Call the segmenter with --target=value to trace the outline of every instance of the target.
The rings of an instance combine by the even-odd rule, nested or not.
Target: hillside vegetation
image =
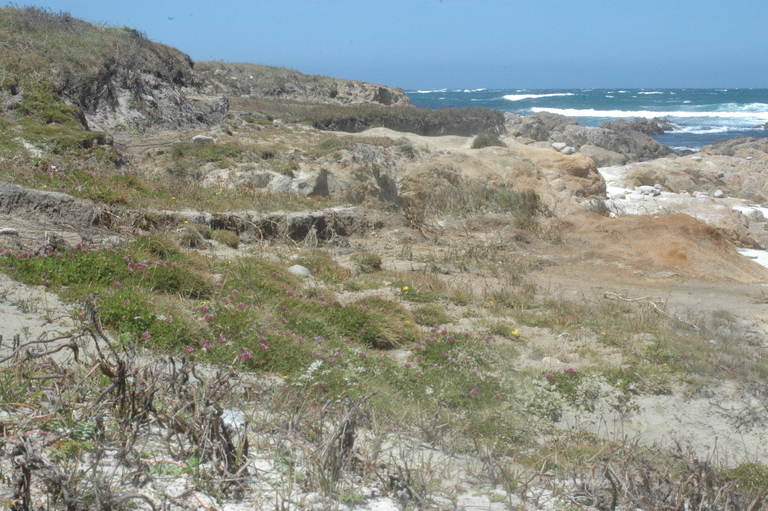
[[[726,234],[685,214],[626,217],[603,201],[606,184],[591,159],[505,138],[501,114],[482,109],[429,111],[412,108],[397,89],[247,64],[200,63],[129,28],[103,27],[38,9],[7,7],[0,13],[0,197],[0,502],[10,509],[315,509],[320,510],[761,509],[768,494],[768,453],[763,452],[768,370],[763,327],[767,270],[739,256]]]

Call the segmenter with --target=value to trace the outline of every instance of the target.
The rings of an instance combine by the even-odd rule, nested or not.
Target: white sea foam
[[[504,95],[503,98],[510,101],[516,101],[528,99],[533,99],[546,97],[569,96],[573,96],[573,93],[551,93],[549,94],[522,94],[508,95]]]
[[[734,111],[739,112],[762,113],[768,112],[768,104],[764,103],[724,103],[717,106],[717,111]]]
[[[432,93],[447,92],[447,89],[434,89],[430,90],[420,90],[414,91],[414,93],[425,94]]]
[[[638,94],[649,95],[665,94],[663,93],[665,92],[657,91],[640,91],[642,92],[638,92]]]
[[[578,109],[565,109],[538,107],[530,109],[534,112],[549,112],[559,114],[570,117],[608,117],[623,118],[644,117],[648,118],[659,117],[682,118],[706,118],[737,119],[757,123],[763,123],[768,122],[768,111],[763,112],[747,111],[659,111],[638,110],[636,111],[614,110]]]
[[[697,134],[706,134],[725,133],[733,131],[743,132],[752,130],[757,131],[762,131],[763,127],[726,125],[728,126],[676,126],[675,131],[680,133]]]

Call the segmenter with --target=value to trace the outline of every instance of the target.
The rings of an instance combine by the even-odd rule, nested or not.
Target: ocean
[[[768,137],[768,129],[763,128],[768,122],[768,89],[559,89],[555,90],[509,89],[483,89],[461,90],[440,89],[405,91],[415,106],[433,109],[444,107],[484,107],[523,115],[545,111],[573,117],[584,126],[598,126],[607,121],[637,117],[666,118],[676,129],[653,138],[675,150],[696,150],[719,139],[740,137]]]

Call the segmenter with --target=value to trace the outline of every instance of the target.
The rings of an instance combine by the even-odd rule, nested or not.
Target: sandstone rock
[[[529,146],[519,146],[519,152],[530,159],[538,165],[553,187],[569,196],[586,198],[593,197],[605,197],[605,181],[598,171],[594,160],[580,153],[576,153],[572,155],[565,155],[551,149],[537,148]]]
[[[562,151],[561,152],[568,146],[565,143],[561,142],[556,142],[551,144],[552,148],[558,151]]]
[[[627,161],[627,157],[619,153],[589,144],[585,144],[578,150],[583,154],[593,159],[598,167],[606,167],[624,165]]]
[[[1,229],[0,230],[0,235],[15,236],[19,234],[18,230],[14,228],[3,228]]]
[[[716,198],[724,198],[725,196],[724,192],[722,190],[718,189],[713,193],[713,197]]]

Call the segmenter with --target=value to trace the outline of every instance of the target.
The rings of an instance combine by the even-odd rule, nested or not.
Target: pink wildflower
[[[241,348],[241,352],[238,356],[236,360],[240,362],[248,360],[252,358],[252,353],[245,347]]]

